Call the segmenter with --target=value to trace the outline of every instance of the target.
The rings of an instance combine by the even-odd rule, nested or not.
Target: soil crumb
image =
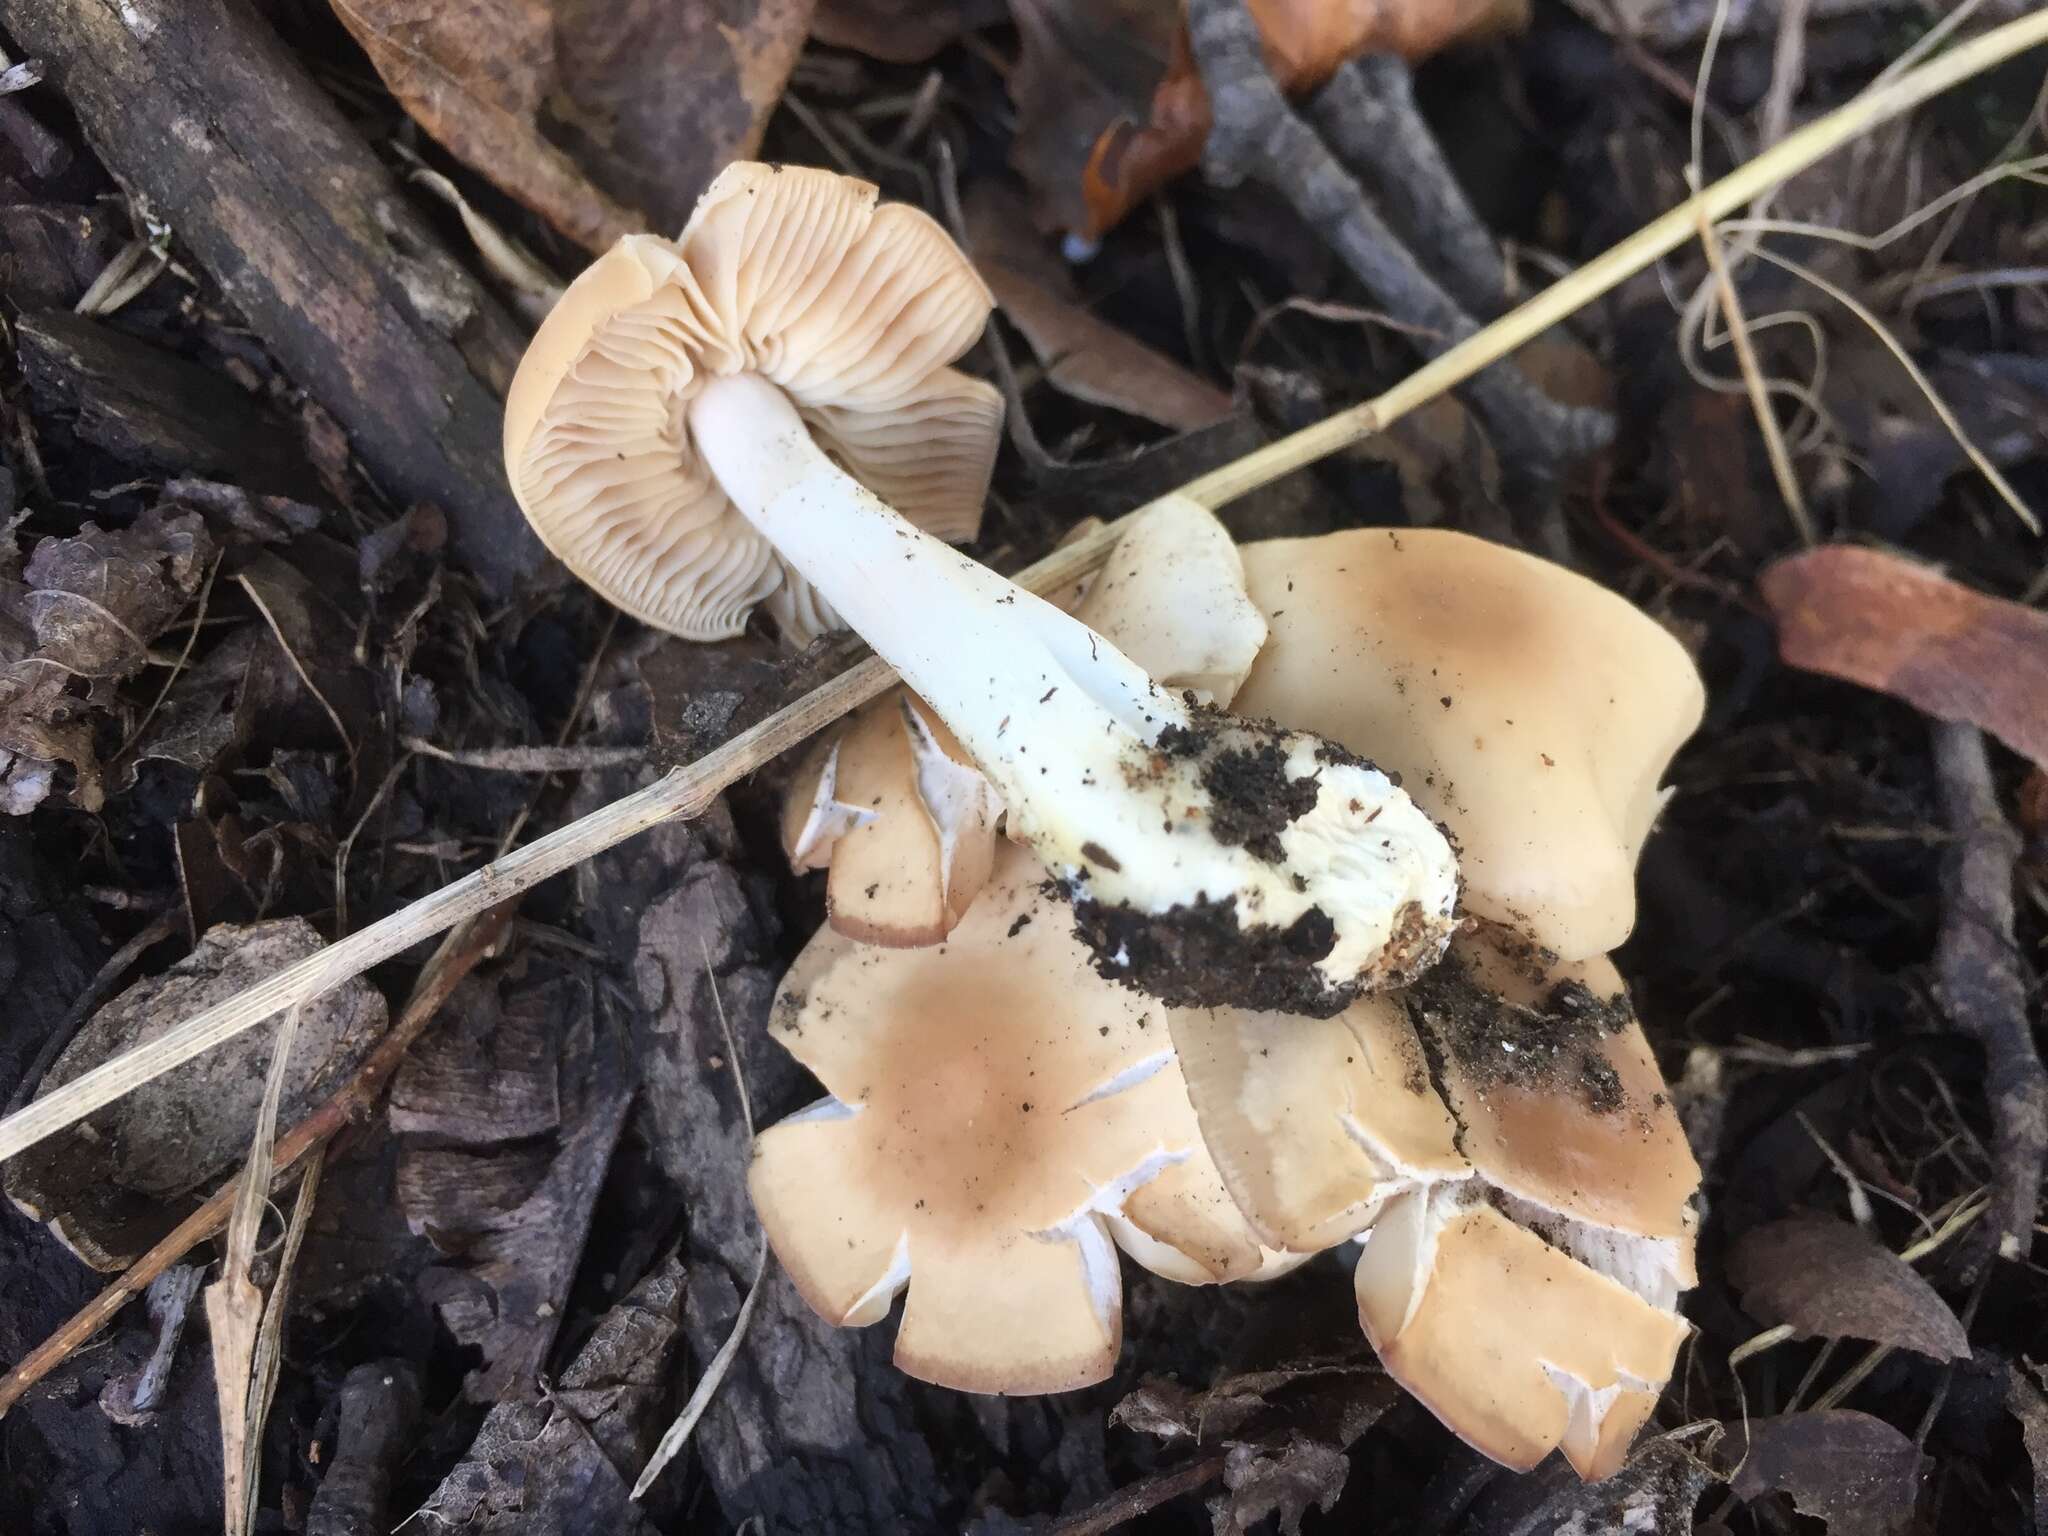
[[[1478,1086],[1508,1085],[1577,1096],[1593,1113],[1614,1113],[1624,1106],[1626,1095],[1617,1072],[1601,1048],[1606,1038],[1625,1028],[1634,1016],[1625,993],[1602,999],[1578,980],[1556,983],[1533,1007],[1512,1003],[1486,988],[1455,955],[1448,955],[1409,988],[1406,997],[1417,1027]]]
[[[1347,985],[1331,987],[1316,966],[1335,945],[1335,926],[1320,907],[1311,907],[1286,926],[1240,922],[1234,897],[1218,903],[1205,899],[1151,915],[1085,897],[1073,901],[1076,931],[1092,951],[1097,974],[1177,1007],[1237,1007],[1323,1018],[1334,1016],[1363,994],[1404,986],[1436,961],[1435,928],[1419,905],[1409,902],[1398,915],[1379,964]]]
[[[1224,750],[1204,765],[1201,782],[1212,797],[1211,830],[1218,843],[1241,847],[1264,862],[1277,864],[1285,857],[1279,833],[1314,808],[1320,783],[1314,775],[1289,780],[1285,770],[1287,753],[1279,743],[1269,742],[1252,748]]]

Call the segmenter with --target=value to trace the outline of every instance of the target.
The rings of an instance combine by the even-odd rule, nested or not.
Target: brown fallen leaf
[[[818,0],[810,34],[816,42],[851,50],[888,63],[913,64],[928,60],[963,34],[1001,23],[1008,19],[1002,0]]]
[[[1787,1325],[1803,1337],[1856,1338],[1908,1349],[1941,1361],[1968,1357],[1971,1352],[1962,1323],[1929,1283],[1910,1265],[1854,1225],[1831,1217],[1798,1216],[1774,1222],[1745,1234],[1730,1253],[1726,1271],[1751,1315],[1766,1323]]]
[[[69,765],[74,775],[73,798],[82,809],[98,811],[106,795],[95,744],[94,719],[105,689],[86,697],[73,682],[98,684],[124,678],[144,666],[150,645],[199,591],[216,547],[197,513],[161,507],[147,511],[126,529],[104,530],[89,522],[75,536],[43,538],[20,566],[11,531],[0,529],[0,814],[24,815],[53,791],[57,764]]]
[[[197,515],[158,508],[146,512],[127,530],[103,530],[89,523],[74,537],[44,539],[32,550],[23,572],[28,589],[22,600],[39,655],[74,675],[89,678],[123,677],[144,664],[148,642],[165,628],[196,592],[215,547]]]
[[[982,183],[968,199],[967,219],[970,254],[1008,321],[1025,337],[1053,386],[1075,399],[1120,410],[1183,432],[1212,425],[1231,414],[1232,397],[1186,367],[1091,313],[1078,301],[1063,263],[1030,260],[1038,239],[1020,202],[992,184]]]
[[[1011,0],[1021,53],[1006,82],[1019,119],[1009,161],[1029,187],[1034,220],[1042,230],[1089,233],[1093,224],[1082,187],[1093,148],[1110,124],[1144,119],[1154,91],[1164,77],[1180,23],[1180,0]]]
[[[1886,1536],[1911,1524],[1926,1460],[1914,1442],[1897,1428],[1870,1415],[1852,1410],[1824,1410],[1750,1419],[1746,1424],[1728,1424],[1728,1454],[1738,1462],[1730,1484],[1732,1492],[1747,1501],[1772,1492],[1787,1494],[1800,1514],[1825,1521],[1836,1536]]]
[[[1787,664],[1888,693],[1937,718],[1976,725],[2036,763],[2048,764],[2048,614],[1975,591],[1908,560],[1877,550],[1835,544],[1789,557],[1763,572],[1759,587],[1777,622],[1780,655]]]
[[[1282,90],[1294,96],[1314,91],[1347,59],[1369,52],[1393,53],[1410,60],[1422,59],[1454,43],[1478,41],[1525,28],[1530,16],[1530,0],[1246,0],[1266,45],[1267,62]],[[1210,126],[1210,105],[1183,26],[1175,30],[1165,67],[1142,125],[1125,116],[1109,121],[1094,141],[1081,180],[1087,220],[1076,231],[1092,239],[1122,220],[1132,207],[1168,182],[1198,165]]]
[[[717,168],[753,152],[809,29],[813,0],[700,0],[684,5],[635,0],[332,0],[334,9],[408,112],[445,147],[578,244],[600,252],[624,234],[651,227],[674,232]]]

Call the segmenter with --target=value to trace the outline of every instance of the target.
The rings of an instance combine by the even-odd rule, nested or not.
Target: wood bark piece
[[[362,1536],[391,1529],[388,1509],[393,1478],[413,1447],[412,1438],[422,1405],[417,1373],[403,1360],[385,1359],[357,1366],[342,1384],[334,1457],[319,1486],[307,1519],[305,1536]]]
[[[522,342],[505,312],[439,246],[388,174],[246,0],[0,0],[0,25],[23,50],[41,57],[107,168],[151,203],[216,280],[284,368],[344,425],[357,455],[394,500],[434,502],[448,514],[457,554],[494,595],[505,595],[545,560],[502,480],[498,391],[508,381]]]
[[[252,398],[219,373],[65,310],[23,315],[16,330],[20,360],[38,415],[70,416],[75,433],[135,469],[163,474],[224,475],[258,491],[304,496],[314,487],[314,476],[279,423]]]

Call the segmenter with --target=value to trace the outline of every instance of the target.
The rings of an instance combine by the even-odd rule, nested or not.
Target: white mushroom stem
[[[1434,960],[1448,934],[1457,885],[1456,862],[1443,834],[1385,775],[1315,738],[1191,710],[1085,625],[911,525],[824,454],[783,392],[759,376],[741,373],[710,380],[688,406],[694,445],[736,507],[946,722],[1004,799],[1012,835],[1029,843],[1083,901],[1146,918],[1226,902],[1240,932],[1257,927],[1292,934],[1301,987],[1245,1000],[1326,1012],[1363,988],[1389,983]],[[1128,952],[1135,984],[1159,991],[1143,971],[1169,961],[1144,934],[1106,943],[1099,928],[1097,947]]]

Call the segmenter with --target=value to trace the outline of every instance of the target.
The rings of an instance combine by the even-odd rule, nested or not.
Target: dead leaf
[[[1303,1363],[1225,1376],[1201,1392],[1164,1378],[1147,1378],[1112,1409],[1109,1421],[1165,1441],[1182,1440],[1202,1444],[1283,1434],[1295,1429],[1316,1429],[1324,1438],[1346,1446],[1365,1432],[1401,1394],[1377,1364],[1340,1361]]]
[[[910,64],[925,62],[963,34],[1005,22],[1009,17],[1001,0],[819,0],[810,28],[813,40],[889,63]]]
[[[648,1529],[630,1495],[630,1474],[646,1457],[664,1399],[673,1385],[672,1362],[682,1338],[680,1320],[685,1290],[684,1266],[672,1254],[662,1259],[628,1296],[607,1312],[543,1402],[501,1402],[490,1410],[463,1460],[447,1474],[420,1512],[435,1530],[471,1532],[476,1536],[526,1536],[539,1532],[603,1531],[612,1536],[631,1536]]]
[[[1012,0],[1011,9],[1020,40],[1020,55],[1007,83],[1019,119],[1009,161],[1029,186],[1034,221],[1044,230],[1088,232],[1094,222],[1082,187],[1097,141],[1112,124],[1143,118],[1166,71],[1179,23],[1180,0]]]
[[[1899,556],[1849,545],[1833,545],[1782,559],[1761,574],[1759,587],[1776,620],[1781,658],[1789,665],[1843,679],[1892,695],[1937,718],[1976,725],[2041,766],[2048,761],[2048,613],[1979,593]]]
[[[1730,1456],[1740,1459],[1729,1487],[1745,1501],[1773,1492],[1787,1494],[1800,1514],[1825,1521],[1836,1536],[1884,1536],[1910,1525],[1927,1460],[1908,1436],[1878,1418],[1852,1410],[1822,1410],[1753,1419],[1728,1426]]]
[[[602,251],[622,235],[647,228],[678,231],[710,177],[728,161],[752,154],[808,31],[813,0],[700,0],[681,6],[648,0],[333,0],[334,9],[411,116],[452,152],[587,250]]]
[[[160,1238],[190,1210],[191,1196],[210,1191],[247,1156],[270,1058],[270,1032],[257,1031],[175,1068],[7,1164],[5,1192],[28,1216],[43,1221],[87,1263],[117,1270]],[[323,947],[311,924],[294,918],[242,927],[217,925],[171,970],[136,983],[99,1009],[47,1071],[39,1097]],[[296,1122],[338,1086],[386,1028],[384,997],[358,977],[326,993],[304,1010],[285,1082],[281,1113]]]
[[[23,571],[27,590],[22,600],[40,657],[83,679],[125,677],[145,662],[148,643],[166,628],[198,590],[215,547],[196,513],[147,510],[130,528],[106,531],[88,522],[75,537],[43,539],[34,547]]]
[[[1143,1382],[1113,1408],[1109,1421],[1157,1438],[1225,1452],[1221,1475],[1226,1491],[1209,1504],[1217,1536],[1239,1536],[1276,1514],[1281,1532],[1296,1532],[1310,1507],[1328,1512],[1342,1493],[1348,1471],[1347,1449],[1399,1399],[1400,1392],[1377,1366],[1348,1361],[1313,1362],[1227,1376],[1200,1392],[1157,1377]]]
[[[286,542],[319,528],[323,515],[319,509],[289,497],[254,493],[240,486],[194,478],[167,480],[163,491],[167,502],[199,512],[219,541],[225,544],[273,544]]]
[[[1297,1536],[1311,1507],[1329,1514],[1342,1494],[1350,1467],[1346,1455],[1328,1444],[1294,1435],[1275,1450],[1235,1444],[1226,1455],[1223,1477],[1227,1493],[1209,1503],[1216,1536],[1244,1536],[1268,1517],[1277,1517],[1277,1528],[1285,1536]]]
[[[134,764],[151,759],[175,762],[202,775],[213,770],[229,752],[248,738],[255,690],[246,687],[253,667],[259,664],[259,650],[267,655],[270,643],[260,626],[244,625],[176,677],[162,703],[127,753],[117,763],[116,788],[124,788],[134,780]]]
[[[1697,1424],[1639,1442],[1620,1471],[1598,1483],[1586,1484],[1558,1457],[1520,1478],[1496,1479],[1482,1513],[1458,1527],[1471,1536],[1693,1536],[1695,1510],[1704,1491],[1720,1477],[1702,1457],[1712,1444],[1698,1445],[1702,1429]],[[1707,1425],[1707,1433],[1718,1440],[1718,1426]]]
[[[1333,5],[1329,0],[1246,0],[1265,44],[1267,64],[1283,91],[1296,96],[1316,89],[1346,60],[1368,51],[1393,53],[1410,60],[1423,58],[1457,42],[1476,41],[1526,27],[1530,0],[1357,0]],[[1111,118],[1101,129],[1088,154],[1081,182],[1086,222],[1068,226],[1093,239],[1115,225],[1141,200],[1199,163],[1210,125],[1210,105],[1183,26],[1174,32],[1163,76],[1155,86],[1142,126],[1128,117]]]
[[[27,815],[54,790],[57,765],[69,765],[75,774],[74,799],[86,811],[98,811],[105,799],[90,724],[84,719],[84,702],[67,694],[65,673],[32,657],[0,672],[0,814]]]
[[[11,536],[0,549],[0,814],[25,815],[53,791],[56,765],[69,765],[75,776],[73,799],[86,811],[99,810],[105,794],[95,748],[92,701],[74,690],[74,681],[107,683],[123,678],[143,666],[151,642],[173,621],[200,587],[215,546],[197,514],[159,507],[147,511],[127,529],[104,530],[88,522],[76,536],[42,539],[17,575]]]
[[[1728,1277],[1742,1291],[1745,1308],[1762,1322],[1791,1326],[1801,1337],[1857,1338],[1911,1350],[1940,1361],[1968,1357],[1971,1352],[1962,1324],[1929,1283],[1907,1263],[1854,1225],[1831,1217],[1798,1216],[1774,1222],[1745,1234],[1734,1246],[1727,1264]]]
[[[1075,399],[1111,407],[1176,430],[1196,430],[1226,419],[1232,410],[1231,396],[1181,364],[1094,315],[1078,302],[1063,263],[1018,261],[1016,253],[1028,253],[1038,240],[1021,203],[986,181],[969,196],[967,214],[970,255],[995,296],[1006,319],[1025,337],[1053,386]]]

